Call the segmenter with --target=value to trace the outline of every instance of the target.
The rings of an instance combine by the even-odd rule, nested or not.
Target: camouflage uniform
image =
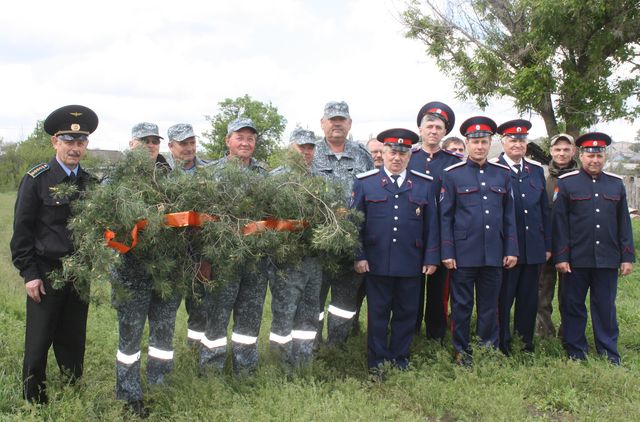
[[[211,160],[207,160],[201,159],[201,158],[196,156],[194,160],[196,165],[188,169],[183,169],[184,172],[188,174],[195,174],[196,170],[200,167],[204,167],[209,165],[212,163]],[[170,154],[169,153],[169,158],[167,158],[167,162],[172,169],[175,168],[176,162],[175,158]]]
[[[563,280],[563,276],[556,271],[554,262],[551,258],[543,266],[538,283],[538,302],[536,328],[537,335],[543,337],[556,337],[556,329],[552,320],[553,305],[552,305],[555,291],[556,279],[558,286],[558,307],[560,310],[560,303]],[[559,176],[579,169],[578,164],[573,158],[566,167],[561,169],[557,167],[553,161],[550,162],[548,167],[549,173],[546,180],[546,190],[550,207],[553,203],[553,195],[557,185]],[[557,336],[562,338],[562,322],[557,331]]]
[[[299,264],[294,266],[290,265],[281,270],[276,270],[274,278],[270,280],[272,319],[270,338],[271,349],[277,351],[285,362],[292,365],[307,363],[311,358],[318,327],[317,312],[319,305],[319,298],[322,279],[322,269],[318,258],[307,256]],[[315,136],[312,131],[296,128],[291,135],[291,142],[300,145],[315,144]],[[269,175],[287,174],[290,170],[285,167],[278,167]]]
[[[339,274],[331,275],[324,272],[320,296],[319,317],[320,324],[318,340],[321,340],[322,327],[324,318],[324,308],[329,289],[331,289],[331,301],[328,308],[328,342],[332,344],[343,343],[346,339],[351,329],[357,305],[357,293],[363,278],[354,272],[352,257],[347,257]],[[329,146],[327,140],[323,139],[316,144],[316,150],[312,166],[312,172],[319,174],[341,183],[344,189],[345,201],[345,208],[349,202],[353,183],[357,174],[365,172],[374,168],[372,157],[364,145],[351,141],[346,140],[343,152],[339,154],[334,153]],[[335,116],[339,116],[346,111],[348,117],[348,108],[345,102],[330,102],[325,108],[325,117],[328,110]]]
[[[206,311],[204,307],[204,285],[200,282],[196,280],[191,291],[185,296],[185,306],[188,316],[188,323],[187,340],[190,345],[198,345],[204,335],[206,324]],[[168,136],[170,140],[182,140],[195,136],[192,125],[182,123],[171,126],[168,130]],[[193,175],[199,168],[207,166],[211,164],[211,160],[204,160],[196,156],[193,161],[195,165],[188,169],[182,169],[186,174]],[[166,161],[173,170],[176,166],[176,160],[171,153]],[[196,264],[200,261],[199,254],[195,251],[189,249],[189,253]]]
[[[140,372],[141,343],[145,324],[148,317],[149,323],[148,360],[146,368],[147,382],[152,385],[164,383],[164,376],[171,371],[173,366],[173,339],[176,315],[180,302],[180,295],[175,291],[168,297],[161,297],[154,289],[153,279],[143,270],[133,251],[123,255],[123,266],[113,272],[112,305],[117,311],[119,330],[119,341],[116,359],[116,398],[130,403],[141,401],[143,396]],[[132,138],[138,139],[149,136],[156,136],[160,138],[157,125],[150,123],[139,123],[132,128]],[[156,157],[156,166],[159,170],[168,171],[169,167],[167,161],[161,154]]]
[[[345,204],[349,203],[353,182],[357,174],[370,170],[374,168],[373,161],[370,154],[362,144],[352,141],[346,141],[344,149],[340,158],[330,148],[326,139],[316,142],[316,150],[312,166],[313,172],[327,177],[334,180],[338,181],[342,184],[345,194]]]
[[[275,277],[270,284],[272,313],[272,323],[270,335],[270,341],[271,349],[279,352],[286,363],[293,364],[303,364],[309,361],[312,355],[314,342],[317,334],[318,326],[317,312],[319,305],[319,298],[322,279],[322,270],[318,257],[305,257],[298,266],[290,266],[280,271],[276,271]]]
[[[235,373],[250,373],[257,367],[258,359],[257,341],[262,317],[262,312],[269,278],[273,267],[264,259],[258,263],[255,272],[249,272],[246,267],[238,268],[235,280],[231,280],[211,292],[207,291],[205,295],[207,318],[205,334],[201,340],[200,357],[200,371],[205,372],[208,368],[217,371],[223,370],[227,349],[227,330],[232,310],[234,315],[234,321],[231,338],[232,344],[232,360]],[[255,131],[253,124],[249,119],[239,119],[229,124],[230,133],[245,127],[251,128]],[[262,174],[266,174],[265,168],[252,157],[247,169]],[[227,164],[229,157],[225,156],[212,164],[220,168]]]
[[[135,257],[127,254],[123,256],[124,268],[114,273],[112,296],[112,303],[117,312],[119,327],[119,342],[116,360],[116,398],[130,402],[142,400],[142,392],[140,374],[140,347],[146,319],[149,318],[149,339],[148,360],[146,368],[147,380],[149,384],[162,384],[165,377],[173,368],[173,338],[176,315],[180,302],[180,296],[176,292],[164,299],[153,289],[153,281],[141,268]]]

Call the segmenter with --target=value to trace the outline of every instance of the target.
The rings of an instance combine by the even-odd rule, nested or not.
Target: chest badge
[[[420,216],[421,215],[421,211],[420,207],[417,207],[415,212],[416,214],[416,216]]]

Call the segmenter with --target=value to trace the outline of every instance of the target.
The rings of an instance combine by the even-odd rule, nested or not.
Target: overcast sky
[[[455,110],[457,123],[453,134],[458,134],[459,123],[473,115],[486,114],[499,123],[518,117],[531,118],[533,137],[545,135],[543,123],[537,116],[518,116],[508,100],[497,100],[484,113],[472,103],[456,101],[453,82],[441,74],[418,41],[406,39],[398,19],[403,0],[327,0],[309,1],[285,0],[149,1],[145,0],[75,1],[24,1],[3,2],[0,25],[0,136],[6,141],[20,141],[31,133],[36,123],[57,107],[68,104],[81,104],[92,108],[100,118],[98,129],[91,137],[90,148],[126,149],[132,125],[141,121],[157,122],[164,137],[170,125],[181,122],[193,124],[198,134],[208,129],[206,115],[216,115],[218,101],[248,94],[254,99],[272,103],[288,121],[285,139],[297,124],[320,133],[319,119],[328,100],[344,100],[348,102],[353,120],[352,135],[361,141],[390,127],[403,127],[416,130],[415,115],[424,103],[435,100],[446,102]],[[640,123],[617,122],[591,128],[609,133],[618,141],[634,139]]]

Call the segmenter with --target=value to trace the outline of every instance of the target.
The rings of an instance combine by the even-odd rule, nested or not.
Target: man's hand
[[[446,259],[444,260],[442,260],[443,265],[448,269],[453,270],[457,269],[456,259]]]
[[[199,280],[205,282],[209,280],[211,280],[211,274],[212,268],[210,263],[206,261],[200,261],[198,265],[197,278]]]
[[[517,259],[519,259],[515,256],[504,256],[503,259],[503,266],[507,269],[509,269],[515,267],[517,263]]]
[[[369,268],[368,261],[366,260],[362,260],[358,261],[354,261],[354,268],[357,273],[362,274],[368,272],[369,272]]]
[[[571,273],[571,268],[569,263],[567,262],[560,262],[555,265],[556,270],[560,273],[564,274],[565,273]]]
[[[25,283],[25,286],[28,296],[37,303],[41,303],[41,294],[46,295],[44,284],[42,279],[35,279]]]
[[[549,261],[549,260],[552,256],[552,252],[548,251],[546,251],[545,254],[545,261]]]
[[[633,264],[628,262],[622,262],[620,266],[620,275],[623,276],[629,275],[632,272],[633,268]]]
[[[422,273],[428,275],[432,275],[437,270],[437,266],[433,265],[427,265],[422,267]]]

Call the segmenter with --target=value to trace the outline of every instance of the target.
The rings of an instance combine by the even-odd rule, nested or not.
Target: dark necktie
[[[396,189],[399,189],[398,180],[400,176],[401,175],[392,175],[391,177],[393,180],[393,184]]]
[[[69,176],[68,176],[70,185],[71,184],[77,184],[77,177],[75,173],[73,172],[71,172]]]
[[[519,162],[518,164],[514,164],[514,168],[515,167],[517,171],[516,172],[517,176],[520,177],[521,175],[521,165]]]

